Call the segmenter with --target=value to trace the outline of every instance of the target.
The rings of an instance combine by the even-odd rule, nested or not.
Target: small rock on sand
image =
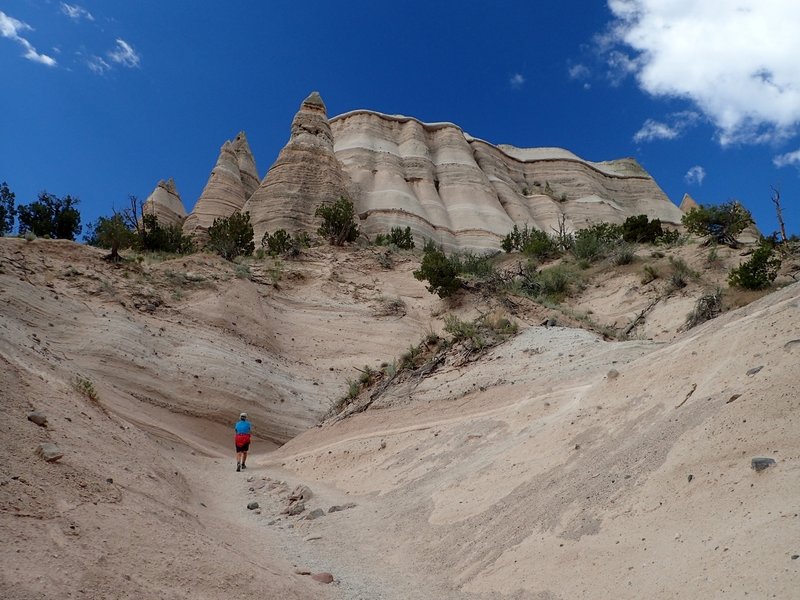
[[[776,464],[776,462],[774,459],[766,457],[755,457],[751,459],[751,467],[758,472],[762,471]]]
[[[335,580],[331,573],[323,572],[322,573],[318,573],[311,576],[313,580],[326,584],[332,583]]]
[[[259,503],[255,501],[254,501],[247,504],[247,509],[250,510],[254,510],[259,508]]]
[[[309,512],[309,514],[304,518],[307,520],[312,520],[316,519],[325,515],[325,511],[324,510],[320,508],[316,508]]]
[[[305,509],[305,505],[303,501],[299,501],[289,505],[286,509],[284,509],[283,513],[288,515],[293,516],[301,514]]]
[[[342,511],[356,507],[355,503],[350,502],[343,505],[333,505],[328,509],[328,513],[330,513]]]
[[[43,427],[47,427],[47,417],[43,414],[37,411],[32,411],[27,415],[27,419],[35,424]]]
[[[49,443],[41,443],[37,449],[37,454],[43,458],[46,462],[55,462],[59,460],[63,457],[63,453],[55,444]]]

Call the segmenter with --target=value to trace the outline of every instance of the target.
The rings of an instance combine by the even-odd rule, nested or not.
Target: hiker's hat
[[[247,413],[246,412],[242,412],[241,414],[240,412],[240,418],[245,418],[247,417]]]

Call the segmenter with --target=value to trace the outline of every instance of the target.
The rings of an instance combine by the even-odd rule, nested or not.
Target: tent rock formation
[[[215,219],[227,217],[236,212],[241,211],[249,197],[257,187],[259,179],[255,161],[244,132],[240,132],[234,140],[225,142],[221,148],[216,164],[203,191],[194,208],[184,223],[184,232],[195,237],[201,243],[205,240],[207,231]]]
[[[185,232],[201,236],[216,217],[225,217],[237,211],[249,211],[257,243],[266,231],[315,231],[319,223],[313,214],[320,204],[344,196],[351,199],[361,219],[361,230],[371,237],[395,227],[410,227],[416,239],[430,238],[450,251],[461,249],[496,249],[515,224],[550,231],[563,224],[569,232],[600,222],[620,223],[630,216],[644,214],[668,224],[679,224],[683,213],[667,197],[650,175],[632,158],[603,162],[589,162],[561,148],[522,148],[493,144],[471,136],[452,123],[424,123],[414,118],[362,110],[348,112],[328,120],[325,104],[315,91],[301,105],[292,122],[290,138],[256,191],[249,192],[258,174],[243,132],[232,142],[226,142],[202,196],[184,224]]]
[[[142,215],[150,214],[155,215],[161,225],[181,225],[187,216],[184,206],[176,187],[174,180],[171,178],[165,182],[164,180],[159,181],[153,191],[142,206]]]

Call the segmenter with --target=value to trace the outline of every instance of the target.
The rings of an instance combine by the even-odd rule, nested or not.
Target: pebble
[[[313,580],[326,584],[332,583],[335,580],[332,574],[325,572],[321,572],[323,573],[318,573],[311,576]]]
[[[41,443],[37,448],[37,454],[43,458],[46,462],[55,462],[59,460],[63,457],[63,453],[55,444],[49,443]]]
[[[751,467],[758,472],[762,471],[776,464],[776,462],[774,459],[766,457],[755,457],[751,459]]]
[[[316,508],[311,511],[306,515],[305,519],[308,520],[312,520],[316,519],[325,515],[325,511],[324,510],[320,508]]]
[[[247,509],[250,510],[254,510],[258,508],[259,508],[259,503],[255,501],[254,501],[247,504]]]
[[[43,427],[47,427],[47,418],[44,414],[37,411],[32,411],[27,415],[27,419],[35,424]]]

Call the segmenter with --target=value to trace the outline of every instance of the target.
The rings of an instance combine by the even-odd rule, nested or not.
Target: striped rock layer
[[[142,215],[152,214],[157,217],[159,224],[166,226],[173,225],[181,225],[187,217],[185,209],[174,181],[172,178],[166,181],[160,180],[153,191],[142,206]]]
[[[412,118],[386,115],[368,111],[354,111],[331,119],[336,156],[354,185],[354,201],[363,220],[362,230],[370,236],[397,226],[410,226],[416,238],[430,238],[449,249],[496,249],[515,224],[521,227],[525,225],[551,232],[563,223],[568,232],[600,222],[621,223],[629,216],[643,214],[667,223],[679,224],[682,213],[634,159],[597,163],[584,160],[565,150],[556,148],[521,149],[510,146],[497,146],[470,136],[451,123],[426,124]]]
[[[348,187],[348,177],[334,154],[334,140],[327,117],[326,108],[318,93],[313,92],[302,104],[292,123],[290,139],[266,175],[259,188],[246,203],[243,210],[250,213],[256,243],[260,242],[264,233],[284,229],[291,232],[316,229],[315,209],[324,201],[334,201],[342,196],[351,197]]]
[[[516,225],[540,229],[573,231],[600,222],[621,223],[630,216],[644,214],[668,224],[679,224],[683,213],[669,199],[650,175],[632,158],[593,163],[561,148],[522,148],[492,144],[469,135],[453,123],[425,123],[409,117],[357,110],[328,119],[325,104],[315,91],[301,105],[292,122],[290,138],[258,188],[256,166],[243,132],[232,142],[226,142],[202,196],[184,224],[184,231],[200,237],[214,219],[240,211],[249,211],[257,244],[266,231],[315,231],[320,224],[314,213],[319,205],[344,196],[352,200],[360,219],[360,229],[370,237],[396,227],[410,227],[416,239],[432,239],[449,251],[498,249],[504,236]]]
[[[201,243],[205,240],[207,231],[216,218],[223,218],[241,210],[258,185],[259,178],[254,159],[244,132],[240,132],[234,140],[225,142],[221,148],[216,164],[200,197],[184,223],[183,228],[185,233],[194,237]]]

